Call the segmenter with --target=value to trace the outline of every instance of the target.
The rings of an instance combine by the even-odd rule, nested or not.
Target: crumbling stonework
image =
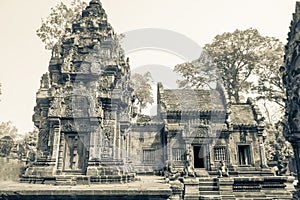
[[[284,132],[286,138],[292,145],[294,151],[295,157],[295,164],[296,162],[298,180],[300,180],[300,157],[299,159],[300,151],[300,103],[300,92],[299,94],[300,86],[300,57],[299,59],[300,51],[300,47],[299,43],[300,35],[299,27],[300,21],[300,3],[297,1],[295,13],[293,15],[293,19],[290,26],[290,31],[288,35],[288,42],[285,49],[285,58],[284,56],[285,63],[285,67],[281,67],[280,69],[283,73],[283,82],[286,87],[286,108],[285,117],[286,121],[284,123],[285,127]],[[297,189],[299,194],[295,194],[295,198],[300,198],[300,186],[298,181]]]
[[[21,179],[22,182],[51,183],[55,185],[69,185],[99,183],[125,183],[135,180],[135,175],[159,175],[164,178],[164,184],[170,184],[170,199],[232,199],[245,197],[251,193],[251,199],[271,199],[275,197],[288,200],[292,194],[284,188],[294,179],[285,176],[277,177],[266,164],[264,145],[265,138],[263,118],[254,101],[250,99],[245,103],[233,104],[228,101],[223,87],[219,84],[215,90],[166,89],[158,82],[157,103],[157,115],[154,120],[143,116],[138,120],[133,103],[133,90],[130,86],[130,71],[129,60],[124,58],[124,53],[101,5],[100,0],[92,0],[82,13],[82,17],[73,23],[72,29],[53,50],[48,73],[43,75],[37,97],[33,119],[35,126],[39,129],[38,144],[38,156],[36,162],[26,170]]]

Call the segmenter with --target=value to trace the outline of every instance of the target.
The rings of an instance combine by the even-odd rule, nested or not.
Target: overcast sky
[[[102,0],[103,7],[108,15],[108,19],[117,33],[121,33],[142,28],[158,28],[171,30],[184,35],[194,41],[201,46],[212,41],[213,37],[224,32],[231,32],[236,29],[257,28],[262,35],[278,37],[285,44],[296,1],[292,0],[189,0],[182,1],[176,0]],[[33,124],[31,120],[35,103],[35,95],[39,87],[41,75],[47,71],[51,52],[45,50],[43,45],[35,33],[41,22],[41,18],[45,18],[49,13],[51,8],[57,4],[59,0],[0,0],[0,22],[1,30],[0,45],[1,66],[0,81],[2,85],[2,92],[0,106],[0,122],[11,120],[17,127],[21,133],[32,130]],[[177,63],[181,63],[180,59],[166,53],[144,51],[130,54],[132,68],[144,65],[162,65],[172,67]],[[67,4],[71,1],[62,1]]]

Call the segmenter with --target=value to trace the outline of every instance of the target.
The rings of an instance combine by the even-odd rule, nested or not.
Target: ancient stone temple
[[[21,179],[22,182],[41,183],[60,185],[68,185],[102,183],[127,183],[133,181],[138,181],[137,176],[146,175],[159,176],[167,190],[166,198],[179,199],[290,199],[292,193],[285,188],[293,179],[286,176],[276,176],[266,164],[264,145],[265,136],[263,118],[254,101],[250,99],[243,103],[235,104],[229,103],[226,93],[220,82],[214,90],[188,89],[167,89],[159,82],[157,88],[157,116],[149,120],[142,120],[135,112],[133,90],[130,86],[130,72],[129,59],[124,59],[124,53],[101,5],[100,0],[92,0],[83,12],[81,17],[74,22],[72,27],[57,45],[53,49],[48,72],[42,76],[40,88],[37,95],[33,119],[35,126],[39,129],[38,144],[38,156],[33,165],[27,168]],[[161,190],[151,190],[153,194]]]
[[[285,67],[280,68],[283,73],[283,81],[286,87],[286,109],[285,118],[286,118],[284,134],[287,139],[292,145],[294,151],[297,170],[297,176],[299,181],[300,179],[300,124],[300,96],[299,92],[300,86],[300,47],[299,43],[300,39],[300,2],[296,2],[296,9],[293,15],[293,19],[290,26],[290,31],[288,35],[288,42],[285,49]],[[297,190],[297,194],[295,194],[295,198],[299,199],[300,195],[300,185],[298,181]]]
[[[125,165],[128,159],[127,148],[127,130],[130,118],[131,90],[128,84],[130,69],[129,64],[124,59],[124,54],[118,43],[117,36],[111,26],[107,21],[107,17],[99,1],[91,1],[89,5],[83,12],[81,18],[74,23],[70,32],[63,37],[62,42],[54,47],[49,66],[49,72],[43,75],[40,88],[37,94],[37,103],[33,119],[35,126],[39,128],[38,145],[38,158],[33,167],[27,169],[24,179],[38,178],[44,181],[59,181],[59,175],[89,175],[92,182],[100,181],[100,175],[120,175],[118,182],[131,180],[133,177],[128,170],[129,165]]]

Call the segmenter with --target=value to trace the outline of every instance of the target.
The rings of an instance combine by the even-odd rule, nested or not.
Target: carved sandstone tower
[[[88,177],[92,182],[101,182],[103,178],[115,181],[127,181],[133,178],[126,166],[129,156],[129,136],[127,130],[130,124],[131,114],[130,98],[132,90],[129,85],[130,71],[128,61],[124,61],[124,53],[119,44],[118,39],[111,26],[107,21],[107,16],[99,0],[92,0],[82,14],[81,18],[75,21],[72,26],[72,30],[62,38],[61,44],[57,44],[53,49],[48,72],[42,76],[41,85],[37,95],[36,105],[33,118],[35,126],[39,128],[38,145],[38,158],[34,165],[28,168],[22,180],[59,181],[59,177],[80,175]]]
[[[300,180],[300,118],[300,2],[296,2],[296,10],[293,15],[293,19],[291,23],[290,30],[288,37],[288,43],[285,49],[285,70],[283,76],[283,81],[286,87],[286,111],[285,118],[286,116],[285,129],[285,136],[292,145],[294,150],[295,158],[296,163],[298,180]],[[298,181],[297,189],[299,193],[295,195],[297,199],[300,195],[300,184]]]

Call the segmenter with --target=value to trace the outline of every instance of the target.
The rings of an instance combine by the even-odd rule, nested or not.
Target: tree
[[[12,137],[8,135],[5,136],[0,139],[0,156],[7,156],[11,153],[10,152],[14,145],[14,141]]]
[[[62,2],[57,5],[53,8],[51,8],[51,12],[50,15],[45,19],[47,20],[42,19],[42,23],[40,28],[36,31],[37,35],[42,41],[45,45],[45,49],[48,50],[52,50],[55,44],[58,42],[60,43],[62,36],[69,32],[71,32],[72,24],[80,15],[82,10],[87,6],[87,4],[81,0],[73,0],[70,7],[67,6],[63,3]]]
[[[8,122],[4,122],[0,123],[0,152],[1,156],[8,156],[10,152],[14,145],[14,139],[16,139],[18,129],[11,123],[13,122],[9,121]]]
[[[279,67],[283,65],[283,60],[284,46],[278,39],[274,38],[269,38],[267,37],[264,39],[269,40],[263,45],[266,45],[264,55],[260,59],[261,67],[255,68],[255,73],[258,78],[257,86],[253,87],[252,91],[258,94],[257,100],[263,99],[267,101],[276,103],[283,111],[285,105],[283,101],[285,94],[285,88],[282,79],[282,74]]]
[[[146,73],[142,75],[136,73],[131,76],[131,83],[132,87],[134,90],[133,96],[135,101],[138,104],[139,110],[140,115],[142,110],[143,109],[148,105],[146,104],[151,104],[155,101],[153,101],[152,89],[151,85],[152,77],[150,72],[146,72]]]
[[[265,147],[267,159],[269,161],[275,161],[286,160],[291,157],[293,156],[293,151],[290,143],[286,141],[286,140],[282,133],[282,127],[279,122],[275,124],[275,126],[271,124],[266,124],[265,130],[268,134],[268,136],[266,139],[265,143]]]
[[[35,160],[37,148],[38,132],[38,128],[35,127],[33,131],[29,132],[28,132],[25,134],[23,139],[21,143],[20,143],[22,146],[24,150],[24,153],[23,153],[28,160],[32,162]]]
[[[187,69],[183,69],[185,64],[176,66],[175,70],[184,77],[186,81],[195,80],[190,83],[192,86],[198,88],[201,78],[205,77],[206,81],[210,79],[211,75],[210,69],[215,69],[211,66],[215,66],[221,77],[228,96],[231,102],[240,103],[241,94],[250,92],[251,87],[253,87],[253,80],[256,75],[255,73],[257,68],[275,67],[277,62],[274,58],[276,56],[271,56],[274,53],[278,54],[279,49],[272,46],[274,44],[278,41],[274,38],[261,36],[257,30],[251,28],[244,30],[236,30],[231,33],[227,32],[216,36],[211,44],[205,44],[203,53],[208,55],[202,56],[195,62],[199,63],[201,64],[195,64],[189,65]],[[203,61],[203,57],[206,61],[208,56],[210,57],[213,64],[206,65],[211,62]],[[195,74],[188,74],[192,71]],[[268,56],[265,54],[271,54]],[[199,71],[199,66],[201,67]]]
[[[9,122],[4,122],[0,123],[0,138],[6,136],[10,136],[12,138],[16,138],[18,130],[17,129],[13,124],[11,121],[7,121]]]
[[[181,80],[177,80],[177,82],[180,88],[193,88],[191,87],[200,88],[211,88],[212,84],[213,83],[217,81],[219,77],[217,73],[216,67],[212,61],[211,57],[208,54],[205,50],[203,50],[200,55],[198,59],[191,62],[189,62],[181,64],[175,66],[174,71],[180,74],[185,79]]]

